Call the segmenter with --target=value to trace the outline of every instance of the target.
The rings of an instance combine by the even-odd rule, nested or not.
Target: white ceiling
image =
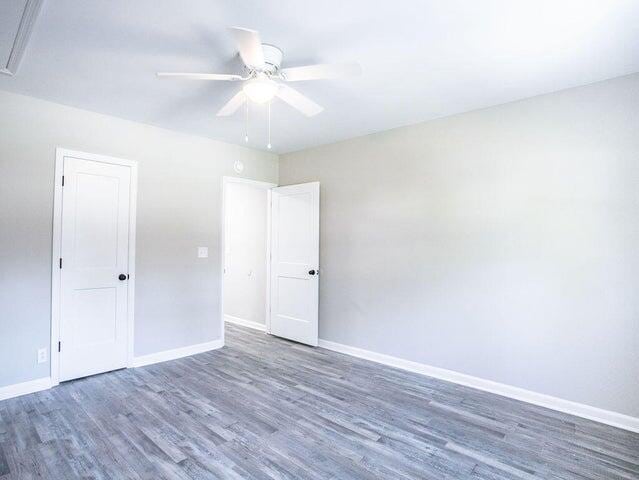
[[[226,27],[235,25],[260,30],[263,42],[275,44],[284,51],[283,67],[320,62],[360,61],[364,72],[360,78],[298,83],[294,86],[325,107],[324,113],[308,119],[278,100],[273,103],[272,143],[275,152],[283,153],[584,84],[639,71],[639,2],[630,0],[397,0],[389,1],[359,0],[188,0],[46,0],[16,77],[0,76],[0,88],[119,117],[243,145],[243,110],[230,118],[215,118],[215,112],[239,89],[239,84],[155,78],[155,71],[240,73],[241,67]],[[251,147],[266,149],[266,121],[264,109],[254,111],[250,121]]]

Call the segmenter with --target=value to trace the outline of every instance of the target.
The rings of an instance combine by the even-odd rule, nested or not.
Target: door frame
[[[225,269],[225,262],[226,258],[225,253],[226,219],[226,186],[231,183],[249,185],[261,189],[266,190],[267,195],[266,236],[266,292],[265,313],[266,333],[270,333],[270,274],[271,234],[270,230],[271,212],[271,189],[279,185],[273,183],[248,179],[240,177],[226,176],[222,176],[222,183],[221,215],[220,222],[221,226],[220,253],[220,312],[219,310],[222,345],[225,341],[224,289]]]
[[[128,257],[128,273],[130,277],[127,283],[127,367],[133,367],[134,349],[134,311],[135,289],[135,262],[136,224],[137,190],[138,165],[136,161],[78,151],[57,147],[55,153],[54,194],[54,202],[52,248],[52,270],[50,352],[50,372],[52,386],[59,385],[59,377],[60,355],[58,351],[58,344],[60,340],[61,306],[61,270],[58,263],[61,257],[62,237],[62,213],[63,191],[62,180],[65,157],[73,157],[85,160],[128,167],[131,169],[129,214]]]

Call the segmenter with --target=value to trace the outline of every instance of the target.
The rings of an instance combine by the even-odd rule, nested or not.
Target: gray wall
[[[321,181],[321,223],[320,338],[432,365],[639,417],[639,74],[360,138],[311,150],[284,155],[280,159],[280,184]]]
[[[277,156],[72,108],[27,97],[0,92],[0,386],[49,376],[49,363],[36,365],[36,348],[49,346],[51,286],[51,253],[55,147],[60,147],[126,158],[139,161],[139,182],[137,224],[137,258],[135,355],[142,355],[213,340],[220,337],[219,329],[221,176],[234,175],[233,162],[239,158],[246,164],[243,176],[264,181],[277,181]],[[209,246],[209,259],[197,259],[197,246]]]

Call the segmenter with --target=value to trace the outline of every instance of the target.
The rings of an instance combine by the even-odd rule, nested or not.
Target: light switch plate
[[[198,258],[208,258],[208,247],[198,247]]]
[[[37,361],[39,364],[44,363],[46,363],[48,359],[47,356],[47,349],[45,348],[40,348],[42,349],[38,349],[37,356]]]

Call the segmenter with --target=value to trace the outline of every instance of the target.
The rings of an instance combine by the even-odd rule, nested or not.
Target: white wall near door
[[[321,336],[324,340],[434,366],[586,404],[639,417],[639,187],[639,74],[612,80],[282,156],[279,169],[281,185],[320,179],[327,193],[323,202],[322,227]]]
[[[252,182],[239,179],[226,178],[224,189],[224,203],[225,207],[224,222],[224,294],[223,302],[225,319],[259,328],[266,328],[267,281],[267,254],[269,202],[269,188],[274,185],[260,182]]]
[[[218,246],[222,240],[222,177],[234,174],[233,165],[237,159],[244,164],[244,176],[268,182],[277,182],[277,155],[197,137],[2,91],[0,97],[0,175],[7,180],[0,189],[0,218],[4,227],[0,236],[0,274],[2,286],[0,290],[0,387],[49,377],[51,362],[37,363],[37,350],[50,346],[52,245],[53,175],[56,147],[63,146],[137,161],[139,166],[139,185],[137,225],[135,357],[142,357],[222,340],[221,303],[222,253]],[[197,258],[198,246],[209,246],[209,259]]]

